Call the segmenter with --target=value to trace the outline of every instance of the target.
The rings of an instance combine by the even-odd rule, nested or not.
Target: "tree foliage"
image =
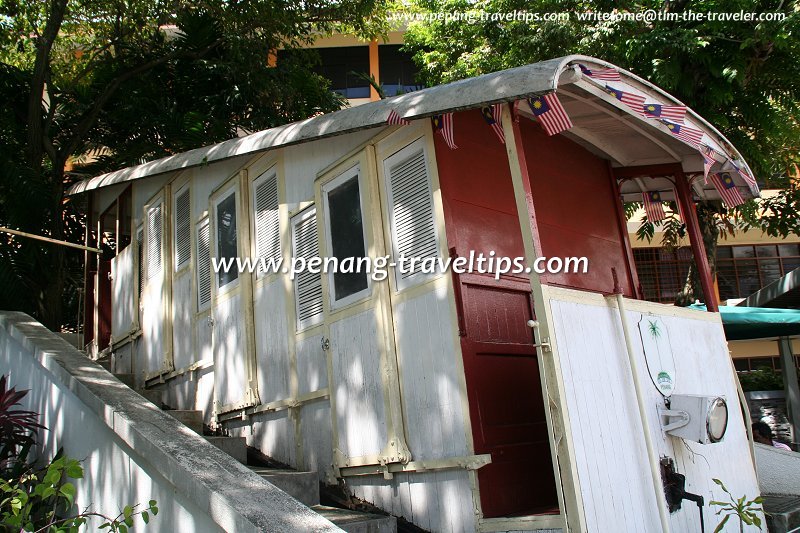
[[[5,163],[0,170],[0,225],[80,243],[83,229],[74,198],[64,198],[65,187],[79,178],[231,138],[241,133],[262,129],[340,108],[344,101],[329,91],[327,81],[313,72],[314,53],[293,54],[271,67],[267,58],[276,50],[295,48],[339,27],[369,35],[382,27],[377,0],[291,2],[286,0],[253,0],[246,2],[219,0],[88,0],[46,0],[39,2],[1,0],[0,5],[0,95],[10,112],[0,115],[0,155]],[[0,307],[29,311],[53,329],[62,325],[61,307],[75,304],[75,292],[82,282],[82,254],[2,235],[0,241]]]
[[[800,13],[796,1],[772,0],[484,0],[414,0],[411,10],[424,13],[475,13],[473,24],[454,19],[412,22],[406,37],[407,49],[413,52],[425,84],[432,85],[570,54],[583,54],[598,57],[621,66],[669,91],[715,125],[741,151],[763,187],[782,189],[776,196],[727,210],[717,202],[698,206],[708,225],[704,233],[714,237],[739,229],[757,228],[776,238],[800,233],[800,190],[795,182],[800,162],[800,132],[798,98],[800,83],[795,66],[800,64]],[[641,14],[647,10],[662,12],[782,12],[786,19],[773,22],[739,22],[715,20],[675,21],[579,21],[578,13],[624,11]],[[551,13],[569,14],[569,19],[534,23],[521,21],[495,22],[480,13],[512,13],[516,11],[542,14]],[[684,230],[679,221],[668,219],[661,227],[666,244],[676,246]],[[645,218],[641,219],[640,238],[652,238],[655,227]],[[700,289],[688,283],[685,299],[690,302]]]

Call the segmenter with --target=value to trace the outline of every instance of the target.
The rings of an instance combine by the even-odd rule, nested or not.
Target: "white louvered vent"
[[[406,258],[418,258],[413,269],[408,268],[408,262],[404,271],[396,270],[396,278],[399,289],[410,285],[416,277],[422,276],[422,260],[429,258],[437,258],[438,248],[431,187],[426,164],[426,160],[421,141],[417,141],[387,159],[384,164],[388,179],[390,218],[392,226],[393,248],[396,259],[402,256]]]
[[[297,325],[300,329],[319,322],[323,313],[323,297],[320,273],[311,273],[307,269],[295,276],[295,295],[297,310]],[[312,209],[293,220],[292,229],[292,238],[295,258],[301,258],[308,259],[319,256],[319,245],[317,233],[316,211]]]
[[[190,200],[189,188],[187,188],[178,195],[175,202],[175,252],[176,270],[187,264],[190,259],[191,251],[191,233]]]
[[[137,228],[136,237],[138,260],[138,277],[137,281],[138,283],[139,301],[141,304],[144,290],[145,278],[145,264],[143,252],[143,228]]]
[[[197,230],[197,279],[198,301],[198,309],[204,308],[211,300],[211,279],[210,234],[210,227],[207,219],[198,225]]]
[[[263,176],[256,181],[254,199],[256,256],[267,261],[276,260],[281,256],[278,199],[277,176],[274,172]],[[259,265],[259,273],[263,272],[263,266]]]
[[[146,251],[147,265],[147,279],[150,280],[161,274],[162,266],[162,260],[163,224],[162,215],[163,207],[160,202],[148,209],[147,220],[147,229],[146,233],[147,241]]]

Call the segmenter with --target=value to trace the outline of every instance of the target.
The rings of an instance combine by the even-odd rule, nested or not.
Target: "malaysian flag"
[[[756,180],[748,173],[746,169],[743,165],[741,166],[737,164],[732,160],[731,163],[736,171],[745,181],[754,186],[757,186]]]
[[[643,107],[644,114],[650,118],[666,119],[678,123],[683,123],[687,108],[683,106],[666,105],[651,103],[646,103]]]
[[[616,69],[610,68],[594,68],[590,69],[582,64],[578,64],[583,74],[597,80],[612,81],[621,81],[620,75]]]
[[[656,222],[666,218],[666,214],[663,208],[661,196],[658,191],[648,191],[642,193],[643,202],[647,217],[650,222]]]
[[[708,147],[703,147],[706,149],[701,149],[701,155],[703,159],[704,163],[704,182],[707,183],[710,170],[716,161],[712,154],[713,150]]]
[[[555,93],[550,93],[545,95],[528,99],[528,103],[532,112],[544,129],[548,135],[553,135],[574,127],[566,112]]]
[[[699,145],[703,138],[703,132],[700,130],[692,128],[666,120],[661,120],[667,127],[674,136],[692,145],[696,148],[699,148]]]
[[[454,142],[453,125],[453,113],[448,113],[441,115],[434,115],[432,119],[434,130],[442,135],[446,143],[450,149],[456,149],[457,147]]]
[[[606,84],[606,92],[607,92],[628,106],[639,114],[643,114],[643,108],[645,101],[645,97],[617,89]]]
[[[714,186],[720,195],[725,204],[730,207],[734,207],[743,204],[745,201],[739,192],[734,182],[732,175],[728,172],[721,172],[723,173],[711,174],[711,181]]]
[[[484,107],[481,110],[482,115],[487,124],[491,126],[501,143],[505,144],[505,138],[501,120],[502,104],[495,104],[495,105]]]
[[[395,110],[391,110],[389,114],[386,122],[390,125],[407,125],[411,122],[401,117]]]

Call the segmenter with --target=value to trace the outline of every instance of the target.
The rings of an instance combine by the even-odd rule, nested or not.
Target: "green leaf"
[[[124,524],[119,524],[118,527],[118,531],[121,533],[127,533],[128,529],[126,525]]]
[[[718,524],[713,533],[718,533],[723,530],[725,525],[729,519],[731,515],[726,515],[719,524]]]
[[[154,516],[157,515],[159,510],[157,506],[153,505],[152,507],[151,505],[151,510]]]
[[[756,515],[752,515],[752,520],[753,524],[757,526],[760,530],[762,522],[760,517]]]
[[[133,512],[133,507],[129,505],[126,505],[123,510],[123,515],[125,519],[129,519],[132,516]]]
[[[65,474],[69,477],[75,479],[79,479],[83,478],[83,469],[78,461],[74,461],[67,465],[65,470]]]
[[[149,522],[149,515],[147,511],[143,511],[141,514],[141,516],[145,524],[148,524]]]

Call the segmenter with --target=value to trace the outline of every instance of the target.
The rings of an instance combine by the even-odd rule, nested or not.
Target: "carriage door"
[[[246,242],[248,225],[245,217],[242,195],[241,180],[238,176],[228,182],[211,197],[211,257],[216,259],[219,269],[212,268],[212,284],[213,288],[211,312],[213,326],[212,331],[213,353],[215,371],[216,412],[223,412],[254,403],[255,390],[249,383],[252,373],[249,360],[250,342],[248,338],[252,325],[252,313],[248,312],[246,299],[247,289],[246,277],[252,274],[238,271],[236,257],[244,259],[249,247]]]
[[[495,280],[492,276],[460,275],[462,335],[462,347],[476,454],[489,453],[492,457],[492,463],[478,470],[482,510],[485,518],[558,512],[558,503],[547,428],[545,409],[533,332],[527,325],[527,321],[533,318],[530,285],[527,281]]]
[[[164,194],[160,193],[144,207],[144,249],[142,259],[144,267],[141,294],[141,324],[144,355],[143,368],[144,374],[148,377],[163,370],[165,362],[166,338],[166,283],[164,241],[165,216],[164,209]]]

